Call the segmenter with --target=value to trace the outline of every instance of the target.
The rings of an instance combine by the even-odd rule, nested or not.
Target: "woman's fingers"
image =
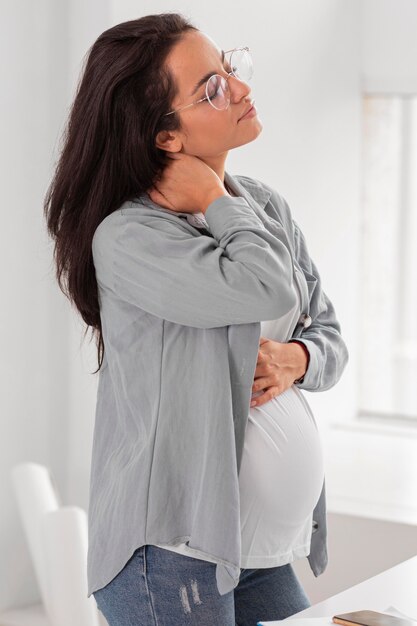
[[[263,394],[255,397],[251,397],[250,407],[256,406],[260,406],[268,402],[282,392],[279,387],[273,386],[265,390]]]
[[[175,208],[156,187],[151,187],[149,191],[148,190],[148,195],[150,196],[152,201],[159,205],[164,207],[165,208],[173,209],[176,210]]]

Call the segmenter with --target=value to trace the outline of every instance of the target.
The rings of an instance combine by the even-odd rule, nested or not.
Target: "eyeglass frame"
[[[212,74],[206,82],[206,97],[200,99],[189,104],[176,109],[168,113],[164,114],[164,116],[177,112],[206,100],[211,104],[209,97],[207,93],[207,87],[208,83],[212,78],[219,74]],[[233,52],[239,50],[247,50],[250,54],[250,48],[246,46],[247,47],[240,47],[225,51],[225,55],[229,53],[229,52]],[[228,78],[224,80],[228,81],[231,75],[232,75],[239,79],[233,71],[227,72]],[[212,105],[216,110],[226,110],[224,109],[217,109]],[[225,108],[227,109],[229,105]]]

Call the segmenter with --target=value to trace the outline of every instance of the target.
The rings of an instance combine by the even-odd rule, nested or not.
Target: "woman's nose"
[[[233,103],[238,102],[244,97],[251,93],[251,88],[249,84],[242,80],[236,77],[232,76],[231,75],[232,85],[229,78],[229,89],[231,92]]]
[[[243,87],[232,92],[231,101],[234,104],[236,104],[242,100],[246,99],[250,100],[246,97],[250,94],[251,91],[249,86],[245,83],[244,87]]]

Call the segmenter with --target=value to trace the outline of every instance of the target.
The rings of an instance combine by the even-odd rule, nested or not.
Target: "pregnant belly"
[[[324,475],[324,467],[320,435],[311,410],[301,391],[294,385],[263,405],[250,409],[245,436],[244,447],[239,475],[240,500],[243,516],[254,506],[269,519],[279,520],[280,526],[295,527],[301,525],[312,512],[320,496]]]

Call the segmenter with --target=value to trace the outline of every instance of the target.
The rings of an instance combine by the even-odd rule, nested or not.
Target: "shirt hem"
[[[93,583],[89,581],[87,593],[87,597],[89,597],[97,591],[101,589],[111,582],[123,569],[136,551],[141,547],[145,545],[154,545],[158,547],[177,547],[178,542],[184,543],[192,538],[189,534],[185,536],[177,537],[169,542],[159,543],[148,541],[139,544],[127,552],[131,555],[124,559],[123,562],[114,568],[114,573],[108,574],[105,578],[98,582]],[[211,562],[215,565],[222,567],[226,570],[231,569],[234,571],[240,571],[239,565],[206,552],[187,546],[188,550],[193,550],[194,554],[183,554],[186,556],[193,556],[207,562]],[[212,561],[208,561],[206,557],[213,559]]]
[[[176,553],[195,558],[216,564],[219,562],[216,558],[212,556],[207,553],[194,548],[189,547],[185,542],[177,545],[169,544],[150,544],[159,547]]]
[[[274,567],[284,565],[294,561],[295,560],[309,555],[311,546],[309,542],[298,546],[287,552],[279,555],[269,556],[241,556],[241,565],[243,569],[250,569]]]

